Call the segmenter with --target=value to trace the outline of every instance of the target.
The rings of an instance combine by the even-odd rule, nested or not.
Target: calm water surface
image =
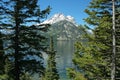
[[[69,80],[66,74],[67,74],[66,69],[67,68],[73,67],[72,59],[74,51],[74,41],[66,40],[68,41],[63,40],[65,41],[57,41],[55,48],[56,52],[57,50],[56,57],[57,68],[60,75],[61,80]]]
[[[74,41],[66,40],[62,41],[64,40],[60,40],[56,42],[54,47],[55,47],[56,52],[57,50],[56,55],[56,63],[57,69],[59,73],[60,77],[60,80],[71,80],[69,79],[68,78],[66,69],[69,68],[73,67],[72,59],[74,51]],[[45,60],[45,65],[47,65],[47,59],[48,57],[46,53],[43,53],[43,56]],[[35,80],[39,80],[38,77],[34,77]]]

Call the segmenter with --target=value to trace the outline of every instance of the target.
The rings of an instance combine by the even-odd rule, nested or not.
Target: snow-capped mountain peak
[[[73,17],[69,15],[65,16],[64,14],[60,13],[53,15],[51,18],[43,22],[43,24],[51,24],[64,20],[71,21],[69,22],[75,23],[74,18]]]

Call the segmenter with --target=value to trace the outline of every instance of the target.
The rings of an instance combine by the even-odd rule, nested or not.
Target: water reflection
[[[72,59],[74,51],[74,41],[67,40],[61,41],[63,40],[60,40],[56,42],[54,47],[55,47],[56,52],[57,50],[56,54],[56,58],[57,68],[60,76],[60,80],[69,80],[67,74],[66,76],[67,71],[66,73],[66,68],[74,67],[73,66]],[[45,52],[41,52],[43,53],[43,55],[45,62],[44,66],[47,66],[47,62],[48,56]],[[40,80],[37,73],[36,75],[35,73],[34,78],[34,80]]]
[[[65,80],[67,79],[68,80],[66,74],[66,68],[74,67],[73,66],[72,59],[74,51],[74,41],[69,41],[71,40],[67,41],[57,41],[55,48],[56,52],[57,51],[56,55],[57,59],[56,57],[57,68],[59,72],[61,79],[62,80],[64,79]]]

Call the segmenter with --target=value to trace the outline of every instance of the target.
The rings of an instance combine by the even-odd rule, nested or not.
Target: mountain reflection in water
[[[61,80],[68,80],[68,78],[66,74],[67,74],[66,68],[74,67],[73,66],[72,59],[74,51],[74,41],[70,40],[61,40],[57,41],[55,48],[56,52],[57,50],[56,57],[57,68],[60,75]]]

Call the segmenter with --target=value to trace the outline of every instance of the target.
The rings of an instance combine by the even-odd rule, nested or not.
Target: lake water
[[[57,69],[59,73],[60,76],[60,80],[70,80],[67,75],[67,73],[66,69],[69,68],[73,67],[72,59],[74,51],[74,41],[70,40],[72,41],[68,40],[58,40],[55,44],[54,46],[56,51],[57,51],[56,54],[56,63]],[[48,57],[46,53],[43,53],[43,56],[45,60],[45,65],[47,65],[47,59]],[[36,80],[40,80],[35,76],[34,79]]]
[[[56,52],[57,50],[56,57],[57,68],[60,75],[61,80],[69,80],[67,75],[65,74],[67,74],[66,69],[67,68],[73,67],[72,59],[74,51],[74,41],[67,40],[61,41],[63,40],[59,41],[61,40],[57,41],[55,48]]]

